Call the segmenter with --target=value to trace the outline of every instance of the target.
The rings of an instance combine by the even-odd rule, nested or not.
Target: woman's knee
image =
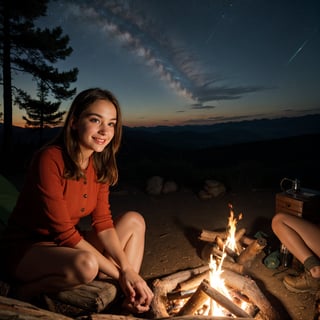
[[[125,218],[132,228],[140,232],[145,232],[146,226],[144,217],[138,212],[134,211],[130,211],[126,213],[125,214]]]
[[[96,277],[99,271],[99,266],[96,257],[90,252],[84,251],[80,251],[77,255],[75,260],[74,263],[75,272],[75,276],[81,284],[82,283],[89,283],[93,281]]]
[[[277,213],[272,219],[272,221],[271,226],[273,231],[275,232],[277,231],[279,226],[282,225],[286,215],[283,213]]]

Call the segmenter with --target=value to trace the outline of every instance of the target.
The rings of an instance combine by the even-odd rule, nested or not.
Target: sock
[[[311,255],[313,256],[308,257],[304,262],[303,264],[306,270],[311,271],[309,270],[316,266],[320,266],[320,260],[317,256]]]

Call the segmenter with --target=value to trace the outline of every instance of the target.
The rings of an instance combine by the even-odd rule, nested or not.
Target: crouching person
[[[1,245],[7,272],[17,284],[16,296],[22,300],[29,300],[42,293],[54,293],[88,283],[97,278],[111,277],[119,281],[120,286],[125,296],[124,307],[135,314],[147,311],[153,298],[153,293],[139,273],[144,253],[145,221],[139,213],[131,211],[113,219],[109,205],[109,187],[117,183],[118,173],[115,156],[120,144],[122,129],[121,113],[118,101],[111,92],[97,88],[93,88],[80,92],[72,103],[62,130],[58,136],[35,154],[26,178],[26,182],[8,222]],[[92,231],[82,234],[78,228],[79,219],[91,215]]]

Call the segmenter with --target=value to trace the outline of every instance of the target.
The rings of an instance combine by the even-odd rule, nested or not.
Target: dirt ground
[[[271,219],[274,214],[275,206],[275,194],[281,190],[260,189],[231,191],[220,197],[206,200],[201,200],[197,195],[197,191],[182,187],[178,192],[157,196],[149,196],[140,188],[127,185],[118,188],[111,193],[111,207],[114,215],[129,210],[136,210],[143,214],[146,220],[147,228],[145,255],[142,268],[142,275],[151,283],[153,279],[160,278],[175,272],[207,264],[199,257],[203,243],[198,239],[199,231],[203,229],[212,230],[224,230],[227,226],[229,214],[229,208],[228,204],[232,204],[236,215],[242,212],[243,218],[237,223],[237,228],[246,228],[246,235],[254,237],[258,231],[267,235],[268,247],[273,251],[279,247],[279,243],[273,234],[271,228]],[[303,320],[308,320],[313,318],[315,296],[311,294],[298,294],[289,292],[283,285],[282,280],[285,274],[293,272],[297,269],[269,269],[262,263],[266,253],[262,252],[256,259],[248,273],[256,282],[261,290],[284,319]]]

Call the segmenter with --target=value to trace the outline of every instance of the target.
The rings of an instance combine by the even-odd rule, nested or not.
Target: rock
[[[204,190],[200,190],[198,194],[198,195],[200,199],[205,199],[203,200],[207,199],[211,199],[212,197],[212,195],[208,193],[208,192]]]
[[[160,195],[161,193],[162,192],[164,179],[162,177],[158,176],[153,176],[147,180],[146,187],[146,192],[151,195]]]
[[[178,190],[178,186],[177,185],[174,181],[170,180],[169,181],[165,181],[163,185],[162,192],[164,194],[172,193],[177,191]]]
[[[214,197],[218,197],[220,195],[224,194],[226,191],[225,185],[220,182],[215,180],[207,180],[205,181],[204,190],[206,192]]]

